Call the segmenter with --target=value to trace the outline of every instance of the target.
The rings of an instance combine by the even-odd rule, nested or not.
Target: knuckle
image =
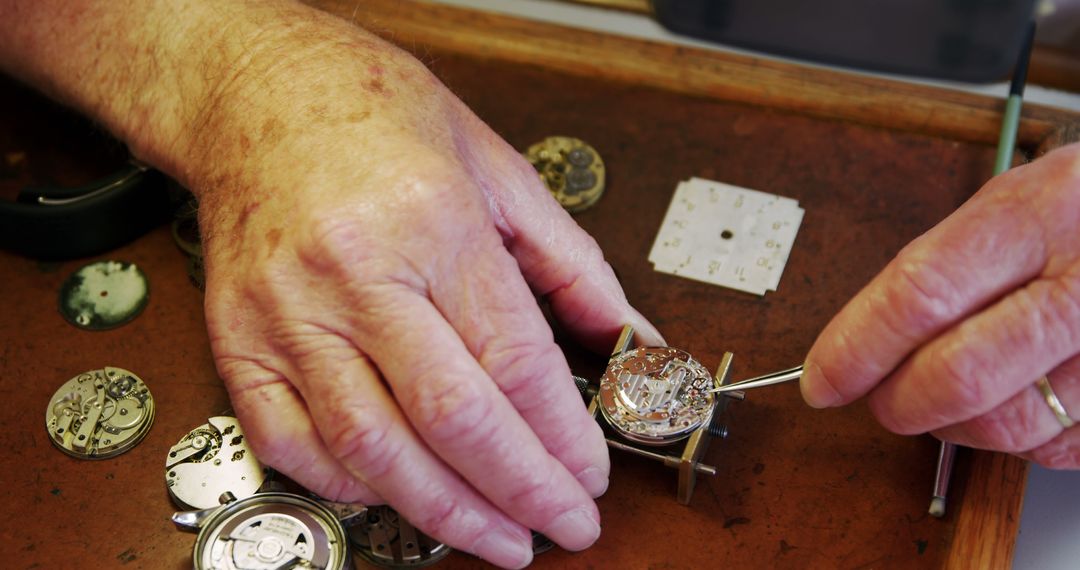
[[[357,359],[357,350],[350,342],[340,335],[324,326],[292,320],[283,320],[276,323],[271,330],[273,342],[287,353],[300,358],[301,373],[308,374],[320,366]]]
[[[911,435],[919,432],[910,426],[910,422],[906,421],[903,417],[898,416],[895,410],[895,404],[892,400],[883,398],[878,392],[872,392],[869,397],[868,403],[871,412],[874,417],[883,427],[891,432],[901,435]]]
[[[567,451],[575,449],[602,449],[606,451],[606,446],[604,442],[602,429],[597,422],[592,420],[585,415],[587,421],[577,425],[567,425],[565,429],[554,430],[548,433],[543,442],[549,453],[566,461],[568,458],[563,456]]]
[[[552,373],[558,374],[570,379],[569,369],[560,362],[562,355],[557,346],[552,341],[538,345],[531,343],[499,347],[496,351],[481,356],[481,361],[490,372],[502,391],[515,405],[519,410],[546,406],[551,404],[552,398],[550,387],[544,384],[555,380]]]
[[[371,252],[375,250],[376,244],[361,230],[362,225],[349,218],[329,217],[313,220],[307,232],[307,238],[299,252],[301,262],[312,269],[322,272],[328,271],[337,272],[345,268],[366,266],[372,260]]]
[[[974,439],[974,446],[1003,452],[1016,453],[1026,451],[1036,445],[1033,439],[1038,432],[1038,422],[1031,407],[1022,407],[1011,400],[1005,404],[968,422],[970,431]]]
[[[1037,304],[1037,312],[1048,333],[1057,339],[1055,344],[1061,343],[1062,348],[1073,349],[1080,343],[1080,276],[1066,275],[1052,280],[1046,293],[1046,302]]]
[[[1062,165],[1061,172],[1070,179],[1080,181],[1080,143],[1074,143],[1054,150],[1052,154],[1055,158],[1060,157],[1064,164]]]
[[[399,202],[407,206],[399,213],[408,216],[410,228],[419,225],[440,228],[454,227],[445,224],[445,217],[467,215],[471,208],[476,205],[479,195],[476,191],[476,184],[463,170],[459,164],[437,153],[428,152],[414,159],[412,169],[407,173],[403,173],[393,180],[393,191],[398,198]]]
[[[350,502],[359,502],[366,505],[373,505],[379,498],[362,483],[353,477],[336,477],[328,480],[324,479],[320,486],[311,490],[317,495],[331,501]]]
[[[410,521],[418,528],[427,534],[447,542],[456,547],[468,546],[468,537],[461,536],[468,532],[474,532],[475,523],[467,523],[467,515],[458,502],[447,497],[439,497],[428,502],[416,517],[410,517]]]
[[[225,381],[230,391],[234,394],[256,393],[265,386],[281,381],[281,376],[262,366],[247,357],[237,356],[219,352],[214,359],[216,368],[220,377]]]
[[[995,371],[986,361],[982,353],[974,348],[980,346],[979,343],[953,342],[931,353],[928,371],[942,388],[941,392],[943,401],[948,403],[953,413],[959,415],[977,412],[991,396],[987,389],[993,387],[996,375]]]
[[[1066,441],[1066,437],[1060,436],[1054,440],[1026,454],[1030,459],[1047,468],[1054,469],[1073,469],[1080,466],[1080,447],[1071,442]]]
[[[392,441],[393,419],[374,406],[353,404],[348,406],[339,405],[329,419],[329,425],[333,427],[326,443],[331,454],[343,461],[346,465],[363,473],[367,479],[376,479],[382,477],[393,468],[402,449]]]
[[[919,249],[909,246],[897,256],[894,268],[895,278],[887,281],[888,285],[882,303],[891,310],[881,313],[889,316],[899,309],[898,315],[902,322],[889,323],[894,330],[903,333],[912,329],[920,330],[935,326],[951,319],[959,300],[957,288],[948,278],[945,272],[936,265],[941,262]]]
[[[442,444],[452,443],[467,447],[483,445],[494,440],[494,423],[491,419],[493,403],[474,382],[465,381],[458,379],[450,378],[441,381],[439,386],[432,390],[418,390],[412,402],[416,422],[428,440]]]
[[[293,470],[296,457],[295,451],[298,442],[287,434],[273,434],[245,431],[246,440],[255,456],[263,463],[283,472],[288,472]]]
[[[550,470],[531,470],[526,477],[516,481],[514,490],[507,496],[507,504],[512,511],[525,513],[534,513],[544,510],[549,510],[553,507],[552,502],[553,497],[557,497],[558,493]]]

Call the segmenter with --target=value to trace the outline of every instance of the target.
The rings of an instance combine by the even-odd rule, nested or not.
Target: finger
[[[1055,469],[1077,469],[1080,465],[1080,428],[1074,426],[1059,435],[1049,442],[1031,451],[1019,454],[1021,456],[1045,467]]]
[[[1032,381],[1031,385],[989,412],[970,420],[933,431],[934,435],[941,439],[970,447],[1015,453],[1028,452],[1045,445],[1058,436],[1065,430],[1047,403],[1042,393]],[[1046,375],[1054,392],[1067,411],[1072,410],[1080,411],[1080,357],[1075,357]]]
[[[293,385],[289,383],[280,366],[274,366],[276,353],[266,342],[269,332],[265,327],[268,320],[246,318],[250,301],[240,290],[219,282],[222,271],[209,272],[206,298],[206,317],[209,335],[219,375],[223,378],[235,411],[257,457],[265,464],[271,466],[318,495],[331,500],[375,504],[384,502],[380,496],[347,471],[328,450],[312,421],[309,411]],[[282,302],[271,305],[295,307],[295,303]],[[261,287],[259,291],[273,292],[275,288]]]
[[[899,433],[920,433],[967,420],[989,412],[1029,386],[1044,371],[1051,370],[1080,351],[1080,265],[1074,274],[1052,279],[1039,279],[1014,292],[923,346],[872,393],[869,400],[870,407],[885,427]]]
[[[357,502],[370,505],[383,503],[382,498],[345,469],[327,449],[316,430],[306,407],[293,387],[279,374],[251,363],[237,365],[219,364],[235,410],[255,455],[264,463],[285,474],[305,488],[326,499],[344,502]]]
[[[922,344],[1010,290],[1030,280],[1044,268],[1047,258],[1038,215],[1029,208],[1031,194],[1025,194],[1026,188],[1019,184],[1024,166],[995,179],[953,215],[903,249],[896,258],[840,311],[822,332],[808,354],[800,384],[805,401],[814,408],[841,405],[863,396]]]
[[[532,558],[531,537],[528,531],[497,510],[443,463],[416,437],[370,361],[361,354],[352,343],[333,333],[311,327],[288,334],[288,351],[294,356],[296,381],[310,409],[319,432],[330,450],[352,474],[374,489],[405,518],[417,527],[451,546],[474,554],[499,566],[516,568],[528,564]],[[399,373],[410,379],[415,372],[409,365]]]
[[[502,511],[529,528],[538,530],[567,550],[580,550],[592,544],[599,535],[599,513],[592,499],[561,463],[547,453],[539,439],[469,352],[455,331],[429,302],[414,292],[389,289],[379,292],[369,289],[362,297],[369,326],[361,330],[359,345],[371,346],[370,353],[391,386],[395,396],[415,428],[432,449]]]
[[[473,150],[473,159],[482,161],[489,175],[478,177],[478,182],[489,197],[507,248],[517,261],[521,272],[536,293],[549,298],[554,315],[577,338],[595,350],[610,351],[624,324],[633,325],[640,345],[661,346],[666,344],[659,331],[628,302],[625,293],[595,240],[584,231],[552,197],[539,178],[534,168],[505,142],[484,127],[485,136],[475,137],[474,144],[483,148]]]
[[[539,438],[545,449],[562,463],[592,497],[600,496],[607,489],[610,463],[602,429],[583,404],[562,351],[554,342],[551,331],[512,258],[503,247],[498,235],[493,231],[475,240],[472,247],[459,255],[454,264],[471,268],[466,272],[450,270],[454,275],[431,292],[434,304],[458,332],[467,347]]]

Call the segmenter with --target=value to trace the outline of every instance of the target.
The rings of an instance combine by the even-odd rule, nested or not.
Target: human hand
[[[531,560],[530,528],[540,531],[566,549],[579,550],[592,544],[601,532],[594,498],[607,489],[609,462],[602,431],[586,411],[534,295],[546,296],[556,317],[579,338],[598,347],[610,347],[624,322],[632,323],[649,345],[663,340],[629,304],[598,247],[551,198],[528,163],[481,122],[412,57],[340,21],[317,16],[334,49],[279,50],[275,61],[253,61],[244,78],[222,88],[218,105],[200,116],[183,177],[199,196],[206,265],[206,316],[217,367],[257,456],[321,496],[339,501],[387,502],[425,533],[501,566],[518,567]]]
[[[814,407],[842,406],[866,395],[872,412],[885,427],[900,434],[931,432],[940,439],[972,447],[1010,452],[1054,468],[1080,468],[1080,427],[1063,428],[1033,384],[1045,374],[1064,407],[1080,419],[1080,144],[1073,144],[991,179],[975,196],[937,226],[911,243],[827,325],[809,352],[801,385],[805,400]]]

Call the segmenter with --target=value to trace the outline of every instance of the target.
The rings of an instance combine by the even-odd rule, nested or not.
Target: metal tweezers
[[[712,393],[720,393],[735,392],[767,386],[797,380],[801,377],[803,370],[802,365],[789,369],[760,376],[730,384],[709,390]]]

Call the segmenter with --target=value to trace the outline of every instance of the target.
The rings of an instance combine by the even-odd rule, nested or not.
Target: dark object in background
[[[1034,10],[1035,0],[651,0],[656,20],[675,32],[730,45],[788,57],[869,70],[971,82],[989,82],[1005,79],[1014,65]]]
[[[141,165],[132,164],[104,178],[78,188],[48,187],[34,187],[22,189],[15,203],[0,203],[0,248],[41,260],[64,260],[99,254],[127,243],[168,219],[171,210],[166,185],[167,179],[161,173]]]

